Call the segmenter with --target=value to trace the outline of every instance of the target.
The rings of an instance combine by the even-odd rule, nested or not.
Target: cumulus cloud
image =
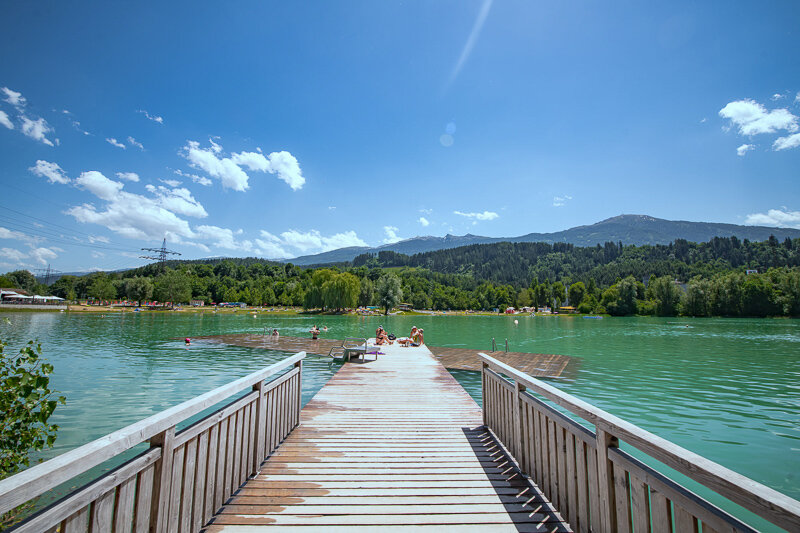
[[[453,211],[454,214],[468,218],[479,220],[492,220],[497,218],[500,216],[495,212],[485,211],[481,213],[469,212]]]
[[[62,251],[61,249],[53,247],[52,248],[42,247],[32,247],[29,251],[25,252],[17,249],[4,247],[0,249],[0,256],[17,264],[28,264],[27,260],[32,260],[39,264],[44,265],[58,257],[57,251]]]
[[[134,138],[132,136],[128,136],[127,138],[127,142],[132,146],[134,146],[138,148],[143,151],[144,149],[143,145]]]
[[[20,92],[13,91],[7,87],[3,87],[0,90],[5,96],[3,100],[12,105],[18,108],[23,108],[26,104],[26,100]]]
[[[177,180],[167,179],[159,179],[159,181],[171,187],[177,187],[182,184],[181,183],[181,182]]]
[[[257,152],[244,152],[232,154],[232,160],[238,165],[245,166],[251,170],[256,170],[273,174],[277,174],[278,178],[286,182],[294,190],[301,189],[305,182],[305,179],[302,174],[298,161],[292,154],[286,151],[271,152],[267,157]]]
[[[14,126],[7,114],[4,111],[0,110],[0,123],[4,126],[9,129],[14,129]]]
[[[81,188],[87,190],[96,196],[101,199],[110,201],[114,199],[123,187],[122,183],[111,180],[106,177],[99,171],[88,171],[82,173],[76,180],[76,184]]]
[[[419,217],[418,222],[424,227],[425,227],[429,226],[430,222],[424,217]]]
[[[110,144],[114,146],[119,148],[126,149],[126,146],[122,143],[118,141],[114,138],[106,138],[105,140]]]
[[[397,233],[400,230],[396,227],[392,226],[384,226],[383,228],[386,235],[383,241],[386,244],[391,244],[402,240],[402,237],[398,236]]]
[[[553,201],[553,206],[556,207],[564,206],[567,201],[572,200],[572,197],[568,195],[565,195],[561,196],[554,196]]]
[[[26,253],[16,249],[5,247],[0,248],[0,255],[9,260],[17,263],[22,261],[28,257]]]
[[[230,157],[218,157],[222,152],[222,147],[210,138],[211,148],[201,148],[197,141],[188,141],[186,146],[181,150],[180,154],[187,159],[192,167],[202,170],[211,176],[220,179],[224,188],[229,188],[239,191],[246,191],[249,187],[249,177],[242,167],[252,171],[268,172],[277,176],[288,184],[294,190],[301,189],[305,181],[298,162],[294,156],[287,151],[273,152],[267,156],[259,152],[247,152],[235,153]]]
[[[233,230],[216,226],[206,225],[201,225],[196,228],[196,238],[211,242],[214,246],[225,249],[243,251],[248,252],[253,250],[252,242],[248,240],[238,241],[235,236],[241,234],[242,230],[233,231]]]
[[[148,119],[157,123],[162,124],[164,123],[163,117],[155,115],[152,115],[145,110],[137,110],[137,113],[140,113],[145,115],[147,119]]]
[[[21,115],[22,124],[21,129],[23,134],[33,139],[41,142],[49,146],[54,146],[53,142],[46,138],[46,134],[54,131],[52,127],[42,118],[35,120],[30,119],[27,116]]]
[[[71,181],[66,175],[59,165],[55,163],[42,160],[37,160],[35,166],[28,168],[32,173],[38,176],[47,178],[50,183],[57,183],[66,184]]]
[[[731,124],[737,126],[740,134],[749,136],[757,134],[772,133],[782,130],[793,132],[798,129],[798,118],[786,109],[781,108],[768,111],[762,104],[750,99],[745,99],[731,102],[719,111],[719,115],[730,120]]]
[[[171,189],[161,186],[156,187],[148,184],[145,188],[156,196],[156,201],[159,205],[172,212],[189,216],[200,218],[206,218],[208,214],[202,205],[193,197],[188,189],[184,188],[175,188]]]
[[[133,172],[117,172],[116,175],[119,179],[126,181],[135,182],[139,182],[140,178],[138,174]]]
[[[758,213],[747,215],[745,224],[752,225],[756,225],[773,227],[794,228],[800,229],[800,211],[791,211],[784,208],[782,209],[771,209],[766,213]]]
[[[192,167],[204,171],[212,177],[220,179],[224,188],[229,188],[241,192],[246,191],[249,187],[248,183],[249,177],[236,163],[229,158],[218,158],[213,148],[209,149],[202,149],[197,141],[188,141],[186,146],[182,150],[180,154],[187,159]]]
[[[4,227],[0,227],[0,239],[5,240],[16,240],[24,242],[31,245],[35,243],[40,242],[44,238],[36,236],[32,236],[18,231],[8,229]]]
[[[774,141],[773,146],[773,150],[781,150],[795,148],[800,146],[800,133],[795,133],[795,134],[783,137],[780,137]]]
[[[738,156],[743,156],[749,151],[755,148],[756,147],[752,144],[742,144],[742,145],[738,147],[736,151]]]

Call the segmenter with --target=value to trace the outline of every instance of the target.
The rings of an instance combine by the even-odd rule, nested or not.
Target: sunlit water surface
[[[279,329],[283,335],[305,336],[311,324],[328,325],[327,337],[366,336],[382,323],[388,331],[403,335],[414,325],[424,328],[428,345],[490,350],[492,337],[503,350],[506,338],[512,351],[563,354],[577,358],[564,378],[551,380],[554,385],[654,433],[795,498],[800,498],[800,324],[797,320],[611,318],[592,320],[570,317],[350,317],[282,317],[246,314],[142,313],[105,314],[62,313],[3,313],[0,317],[0,337],[9,344],[7,353],[16,352],[28,339],[40,339],[46,358],[56,366],[52,385],[67,397],[67,404],[58,408],[51,420],[60,426],[55,448],[41,455],[47,459],[287,357],[285,353],[228,346],[197,340],[186,348],[182,338],[227,333],[261,332],[266,327]],[[304,362],[303,403],[307,402],[339,368],[325,359],[311,356]],[[456,371],[452,372],[475,399],[480,403],[480,378],[476,372]]]

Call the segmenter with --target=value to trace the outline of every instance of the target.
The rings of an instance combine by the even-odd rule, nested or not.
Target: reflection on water
[[[235,315],[142,313],[99,315],[67,313],[3,313],[12,324],[0,323],[0,337],[10,344],[6,352],[13,353],[29,339],[40,339],[46,358],[55,364],[54,386],[67,397],[67,405],[58,408],[52,420],[60,426],[56,448],[45,455],[56,455],[284,358],[284,353],[197,341],[186,347],[182,338],[227,333],[256,333],[277,327],[283,335],[304,336],[313,323],[330,327],[323,337],[364,336],[381,324],[398,336],[407,334],[413,324],[425,329],[428,344],[490,350],[492,338],[512,351],[561,354],[582,358],[568,379],[552,380],[552,384],[661,436],[794,497],[800,499],[800,484],[793,473],[800,470],[800,322],[793,320],[611,318],[595,320],[565,317],[518,317],[518,326],[512,317],[280,317],[239,313]],[[304,365],[303,398],[305,403],[338,368],[322,358],[309,357]],[[480,402],[480,380],[477,372],[452,372],[475,398]]]

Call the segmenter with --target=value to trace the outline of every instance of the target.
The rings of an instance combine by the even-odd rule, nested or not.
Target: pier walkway
[[[345,364],[301,411],[300,424],[262,466],[261,471],[241,488],[215,517],[207,529],[209,533],[249,532],[261,529],[255,525],[289,526],[292,531],[342,531],[373,530],[376,526],[400,528],[414,525],[414,531],[457,529],[461,531],[565,531],[569,529],[539,492],[521,475],[482,423],[482,410],[424,346],[417,348],[381,345],[381,356],[368,355],[365,363]]]

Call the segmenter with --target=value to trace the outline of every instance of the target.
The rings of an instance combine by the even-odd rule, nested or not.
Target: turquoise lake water
[[[281,317],[249,314],[133,313],[100,315],[69,313],[3,313],[0,317],[0,339],[9,344],[5,353],[14,353],[29,339],[39,338],[46,358],[56,366],[52,385],[67,397],[67,405],[59,407],[51,420],[60,426],[56,447],[42,456],[52,457],[282,359],[286,353],[228,346],[200,341],[184,346],[183,337],[227,333],[262,332],[264,327],[279,329],[283,335],[305,336],[311,324],[328,325],[327,337],[369,336],[380,323],[389,331],[404,336],[413,324],[424,328],[427,344],[490,350],[493,336],[501,348],[507,338],[510,351],[563,354],[577,358],[565,376],[550,383],[658,435],[797,499],[800,495],[800,320],[612,318],[590,320],[573,317],[351,317]],[[303,401],[307,401],[323,386],[339,366],[312,355],[304,362]],[[466,389],[480,402],[480,378],[476,372],[452,371]]]

